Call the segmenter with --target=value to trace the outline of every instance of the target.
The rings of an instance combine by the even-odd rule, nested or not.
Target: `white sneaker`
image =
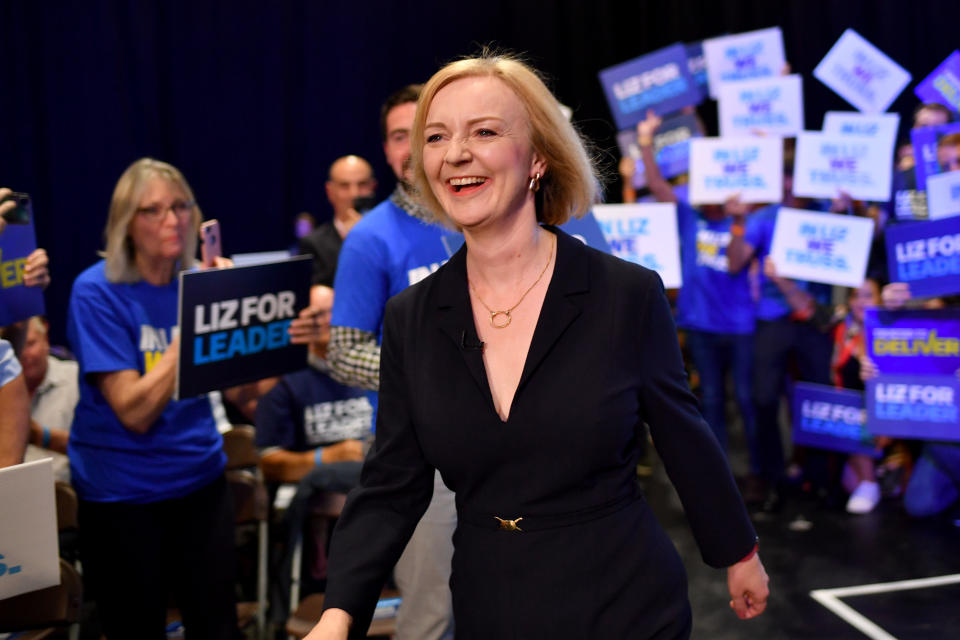
[[[880,491],[878,483],[869,481],[862,481],[856,488],[851,495],[846,506],[847,512],[854,514],[865,514],[871,512],[876,506],[880,499]]]

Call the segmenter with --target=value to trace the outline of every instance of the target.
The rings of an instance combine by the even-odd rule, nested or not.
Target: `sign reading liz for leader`
[[[778,275],[789,278],[852,287],[857,287],[863,282],[873,234],[874,223],[872,219],[845,215],[816,212],[783,207],[778,211],[770,253]]]
[[[867,383],[868,427],[873,434],[908,438],[960,440],[960,379],[956,376],[960,368],[960,309],[891,311],[871,308],[865,312],[864,324],[867,354],[875,365],[879,375]]]
[[[912,75],[852,29],[847,29],[815,69],[814,76],[863,113],[883,113],[910,81]]]
[[[739,138],[702,138],[690,140],[690,181],[689,198],[691,204],[721,204],[733,196],[738,196],[742,202],[778,202],[782,197],[782,140],[778,138],[743,137]]]
[[[889,275],[892,282],[905,282],[909,284],[911,294],[915,297],[937,296],[960,293],[960,217],[953,216],[939,220],[906,224],[890,225],[886,232],[886,239]]]
[[[307,255],[283,261],[249,266],[180,273],[179,325],[181,338],[177,382],[177,398],[183,398],[297,370],[307,365],[305,346],[290,344],[288,327],[301,309],[308,306],[312,261]]]
[[[690,72],[686,48],[679,43],[604,70],[598,74],[619,130],[631,128],[646,117],[647,110],[651,109],[661,115],[701,101],[702,95]]]
[[[8,224],[0,237],[0,328],[35,315],[44,315],[43,289],[39,287],[27,287],[24,283],[24,274],[27,258],[36,247],[32,212],[28,212],[30,222],[26,224]]]
[[[809,446],[848,453],[864,454],[878,458],[881,454],[873,445],[873,437],[865,428],[866,416],[863,392],[807,383],[796,383],[793,389],[793,442],[798,445]]]

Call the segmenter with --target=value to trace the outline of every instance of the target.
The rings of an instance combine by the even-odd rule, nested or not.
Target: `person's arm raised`
[[[669,183],[663,176],[656,162],[653,147],[653,137],[662,122],[661,118],[655,114],[653,110],[648,110],[646,118],[637,125],[637,138],[641,153],[647,185],[654,198],[659,202],[677,202],[677,197]]]

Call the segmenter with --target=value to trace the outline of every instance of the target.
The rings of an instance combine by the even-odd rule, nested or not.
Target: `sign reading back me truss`
[[[690,140],[690,183],[689,195],[691,204],[721,204],[737,194],[742,202],[779,202],[782,198],[782,140],[778,138],[739,137],[735,138],[699,138]]]
[[[698,104],[702,99],[702,94],[690,72],[686,47],[679,43],[600,71],[599,77],[618,129],[629,129],[645,118],[647,110],[651,109],[660,115],[674,111],[686,106]]]
[[[793,191],[796,196],[818,198],[836,198],[842,190],[855,199],[885,202],[889,200],[891,191],[893,154],[893,139],[884,136],[874,137],[824,133],[820,132],[803,132],[797,138],[794,170]]]
[[[777,214],[770,254],[778,275],[789,278],[858,288],[864,279],[873,233],[874,223],[872,219],[838,214],[823,213],[782,207]]]
[[[179,325],[181,338],[177,379],[177,398],[184,398],[297,370],[306,366],[306,347],[289,343],[288,327],[301,309],[308,306],[312,261],[307,255],[284,261],[224,269],[180,273]]]
[[[814,76],[863,113],[880,113],[885,111],[911,80],[912,75],[852,29],[847,29],[815,69]]]
[[[867,381],[868,427],[873,434],[908,438],[960,440],[960,379],[956,374],[960,366],[960,309],[912,310],[889,311],[880,309],[868,309],[865,313],[864,325],[867,354],[876,366],[879,376]]]

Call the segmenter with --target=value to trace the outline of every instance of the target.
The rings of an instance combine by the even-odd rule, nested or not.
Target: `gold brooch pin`
[[[524,531],[517,524],[524,518],[522,517],[512,520],[503,519],[494,515],[494,518],[499,521],[500,529],[510,531]]]

